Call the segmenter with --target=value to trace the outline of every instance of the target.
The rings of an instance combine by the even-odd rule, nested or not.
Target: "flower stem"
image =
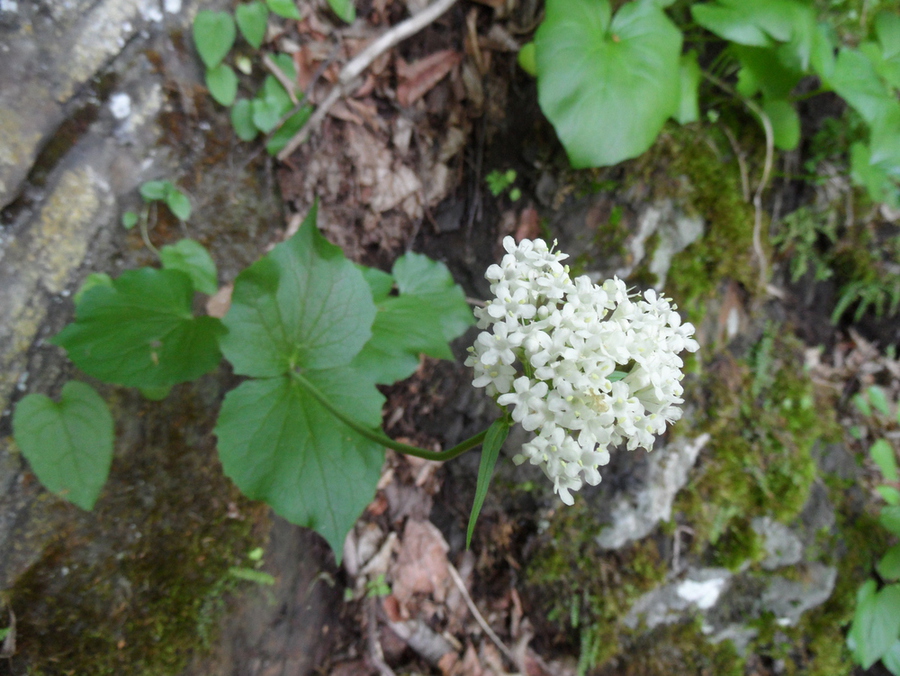
[[[324,394],[302,375],[295,371],[291,371],[290,375],[297,384],[340,421],[365,438],[401,453],[433,461],[444,461],[452,459],[481,444],[488,430],[483,431],[447,450],[442,452],[435,452],[431,451],[392,440],[381,432],[367,427],[353,420],[330,402]]]

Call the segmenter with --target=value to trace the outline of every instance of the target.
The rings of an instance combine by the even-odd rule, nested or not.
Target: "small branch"
[[[265,54],[263,57],[263,63],[266,67],[285,89],[289,96],[293,105],[298,106],[298,99],[296,93],[296,83],[292,81],[290,77],[285,73],[279,67],[269,55]]]
[[[512,652],[500,639],[497,635],[490,627],[475,605],[465,586],[464,582],[453,564],[448,561],[448,570],[452,579],[458,588],[465,601],[468,608],[484,632],[514,666],[524,672],[521,668],[515,656]]]
[[[441,16],[454,4],[457,0],[438,0],[424,10],[393,26],[344,66],[338,78],[338,82],[307,122],[278,154],[277,158],[282,162],[319,127],[332,106],[343,96],[354,89],[359,75],[380,56],[402,41],[418,32]]]

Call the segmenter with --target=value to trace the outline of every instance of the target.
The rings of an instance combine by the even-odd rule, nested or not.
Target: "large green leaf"
[[[857,595],[857,605],[852,625],[848,637],[852,644],[855,657],[865,670],[884,655],[896,643],[900,629],[900,584],[889,585],[877,593],[875,580],[869,580],[860,589]]]
[[[800,121],[797,113],[793,106],[787,100],[766,100],[763,105],[763,109],[770,121],[773,129],[775,147],[782,150],[792,150],[796,148],[800,139]]]
[[[612,165],[642,153],[652,144],[666,120],[678,112],[680,96],[679,70],[682,34],[657,5],[647,2],[627,3],[611,20],[608,0],[547,0],[545,18],[535,37],[539,100],[542,110],[554,126],[573,166],[579,167]]]
[[[194,317],[191,310],[194,291],[190,277],[180,270],[143,268],[125,272],[110,285],[94,286],[84,293],[76,307],[76,319],[50,341],[65,348],[71,360],[84,372],[106,382],[142,388],[161,388],[194,379],[214,369],[221,358],[216,338],[223,332],[220,320],[209,317]]]
[[[802,77],[802,72],[786,67],[780,59],[776,50],[772,49],[734,45],[732,50],[738,59],[741,65],[737,87],[738,92],[750,98],[760,90],[765,98],[775,100],[786,99]]]
[[[314,529],[324,536],[340,561],[344,538],[364,508],[373,499],[384,457],[382,447],[362,437],[342,424],[287,376],[248,381],[226,395],[215,430],[224,471],[248,497],[265,501],[279,514],[293,523]],[[305,376],[337,406],[357,421],[375,428],[380,424],[383,399],[370,379],[351,369],[345,368],[306,372]]]
[[[16,407],[12,420],[14,437],[35,474],[46,488],[85,510],[92,509],[108,476],[113,454],[113,420],[104,400],[88,385],[78,382],[69,382],[64,385],[59,404],[40,394],[31,394],[22,399]]]
[[[316,229],[316,207],[313,207],[294,236],[276,247],[262,259],[243,271],[236,279],[230,310],[223,320],[228,332],[221,340],[222,350],[238,374],[256,377],[281,376],[294,368],[320,369],[348,365],[370,337],[375,308],[370,290],[358,269],[345,258],[341,250],[327,241]]]
[[[889,114],[891,107],[897,103],[891,91],[879,76],[872,62],[860,51],[847,48],[841,50],[837,57],[832,75],[827,83],[856,110],[870,126],[883,116]]]
[[[202,245],[192,239],[183,239],[174,244],[162,247],[159,254],[162,265],[166,269],[180,270],[189,276],[196,291],[210,295],[215,294],[218,289],[216,265],[207,251]]]
[[[228,53],[233,45],[236,37],[236,31],[233,18],[229,13],[206,10],[202,10],[197,13],[193,26],[193,35],[195,44],[202,60],[208,69],[216,68]]]
[[[372,329],[372,337],[354,361],[354,366],[373,374],[378,384],[390,384],[411,375],[417,367],[420,353],[443,359],[452,359],[453,355],[448,343],[462,334],[473,322],[473,316],[461,288],[455,284],[446,266],[423,255],[409,252],[396,262],[392,270],[399,294],[395,296],[383,295],[384,276],[370,276],[370,283],[380,285],[374,290],[379,292],[378,311]]]
[[[885,667],[895,676],[900,676],[900,638],[893,645],[882,657],[882,661]]]

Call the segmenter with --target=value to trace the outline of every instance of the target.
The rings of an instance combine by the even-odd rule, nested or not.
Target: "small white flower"
[[[540,465],[564,503],[573,504],[573,495],[585,482],[595,486],[601,479],[598,468],[609,462],[609,448],[623,443],[630,450],[640,447],[651,450],[657,435],[680,417],[682,362],[677,353],[699,349],[692,324],[684,323],[669,301],[650,289],[641,296],[630,296],[624,282],[615,277],[598,286],[585,276],[571,280],[567,267],[560,263],[568,257],[549,248],[542,240],[516,242],[509,236],[502,241],[506,254],[498,265],[491,265],[486,272],[494,298],[474,311],[481,331],[465,363],[474,368],[473,386],[485,388],[526,430],[536,432],[535,438],[523,445],[514,462]]]

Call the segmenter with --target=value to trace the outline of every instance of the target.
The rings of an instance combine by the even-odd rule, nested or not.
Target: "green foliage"
[[[255,50],[260,48],[265,37],[269,10],[261,0],[253,0],[253,2],[239,5],[235,8],[235,19],[242,36]]]
[[[682,43],[682,34],[655,3],[645,1],[625,4],[612,18],[608,0],[549,0],[546,5],[546,16],[535,36],[539,102],[544,113],[555,127],[574,167],[611,165],[643,153],[652,144],[667,118],[678,113],[680,105],[679,57]]]
[[[848,635],[848,642],[858,663],[864,668],[869,668],[890,650],[899,639],[900,629],[900,613],[896,612],[900,604],[900,584],[889,585],[878,591],[875,580],[869,580],[860,589],[857,596],[857,605],[853,623]]]
[[[352,0],[328,0],[329,6],[341,20],[347,23],[352,23],[356,17],[356,10]]]
[[[206,71],[205,78],[206,84],[212,98],[222,105],[227,107],[233,103],[237,95],[238,83],[237,76],[229,65],[220,62],[217,66]]]
[[[782,220],[777,231],[772,238],[773,246],[780,252],[791,256],[789,264],[792,282],[796,282],[812,269],[814,281],[823,281],[833,276],[832,261],[824,251],[825,246],[834,244],[837,240],[836,219],[832,212],[819,212],[803,207],[785,216]]]
[[[76,306],[76,319],[50,341],[65,348],[71,360],[86,373],[106,382],[141,388],[162,388],[194,379],[214,369],[221,359],[217,341],[223,330],[220,320],[209,317],[194,317],[191,308],[194,291],[190,276],[180,270],[143,268],[125,272],[109,285],[99,284],[84,292]]]
[[[231,49],[236,37],[235,21],[229,13],[206,10],[202,10],[197,13],[193,26],[193,34],[194,42],[200,57],[207,69],[212,69],[219,65]]]
[[[216,265],[205,248],[196,241],[188,239],[182,239],[175,244],[162,247],[159,253],[161,263],[164,269],[180,270],[188,275],[195,290],[210,295],[215,294],[218,288]]]
[[[275,14],[284,18],[298,20],[302,18],[293,0],[266,0],[269,9]]]
[[[489,487],[495,465],[499,456],[499,452],[509,433],[511,421],[505,417],[495,421],[489,429],[483,445],[473,507],[470,514],[466,537],[466,547],[469,548],[476,523]]]
[[[139,219],[138,214],[131,211],[127,211],[123,213],[121,221],[122,224],[125,229],[131,229],[137,224]]]
[[[188,198],[183,192],[179,190],[169,181],[146,181],[140,188],[140,193],[145,202],[163,201],[175,216],[181,220],[186,220],[190,217],[191,211],[191,205]]]
[[[513,185],[517,177],[517,173],[514,169],[510,169],[504,172],[496,169],[488,173],[485,180],[492,195],[496,197],[499,196]],[[511,197],[515,202],[519,197],[512,198],[512,191]]]
[[[91,386],[83,383],[70,381],[63,387],[60,402],[56,403],[42,394],[32,393],[23,398],[16,407],[13,417],[13,436],[37,477],[46,488],[85,510],[92,509],[108,476],[113,454],[113,419],[104,401]]]

